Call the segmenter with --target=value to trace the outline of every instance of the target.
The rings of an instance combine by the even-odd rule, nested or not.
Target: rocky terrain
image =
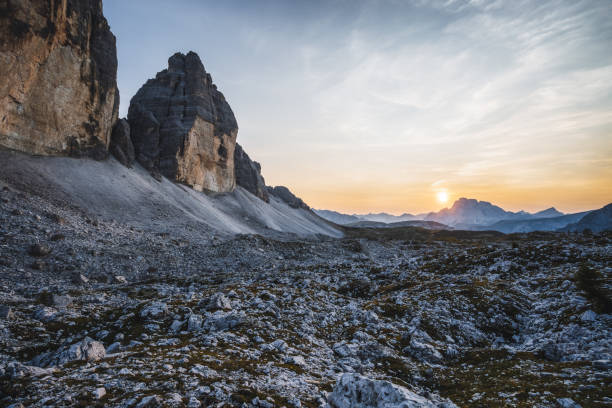
[[[367,223],[357,228],[335,225],[317,216],[305,202],[284,186],[266,186],[260,167],[236,142],[238,126],[231,108],[194,52],[173,54],[167,68],[146,82],[131,102],[127,119],[117,119],[116,42],[102,13],[101,0],[0,1],[0,254],[0,407],[197,407],[201,406],[379,408],[482,406],[487,407],[603,407],[612,405],[612,287],[612,234],[604,232],[505,235],[499,232],[449,231],[436,222],[460,223],[456,213],[469,213],[483,223],[508,214],[492,204],[466,200],[433,221],[405,224],[376,228]],[[588,225],[609,219],[609,207],[585,220]]]
[[[167,230],[97,217],[72,206],[58,206],[37,194],[4,185],[0,189],[0,404],[4,406],[106,406],[127,407],[231,405],[259,407],[332,406],[424,407],[481,406],[565,407],[610,406],[612,367],[611,292],[612,236],[576,234],[487,235],[477,232],[431,231],[425,234],[414,228],[378,229],[378,239],[368,239],[359,234],[367,229],[345,229],[345,238],[267,237],[259,235],[216,236],[205,231],[182,228]]]

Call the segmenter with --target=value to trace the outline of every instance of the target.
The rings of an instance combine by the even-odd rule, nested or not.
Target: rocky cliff
[[[190,52],[186,55],[177,53],[168,59],[168,68],[158,73],[155,78],[147,81],[131,100],[128,118],[137,161],[154,174],[161,174],[169,178],[186,184],[200,191],[228,192],[235,188],[234,161],[234,151],[238,127],[233,113],[222,93],[218,91],[197,54]]]
[[[119,98],[116,82],[117,61],[115,39],[102,12],[102,0],[23,0],[19,1],[0,1],[0,145],[33,154],[50,155],[70,154],[76,156],[85,155],[100,159],[106,157],[112,127],[117,118]]]
[[[310,207],[300,198],[294,195],[287,187],[283,186],[278,186],[274,187],[268,186],[266,188],[269,194],[273,195],[279,198],[291,207],[294,208],[301,208],[306,210],[310,210]]]
[[[261,173],[261,166],[258,162],[252,161],[248,155],[239,144],[236,144],[234,157],[236,184],[241,186],[266,202],[269,202],[269,198],[264,179]]]

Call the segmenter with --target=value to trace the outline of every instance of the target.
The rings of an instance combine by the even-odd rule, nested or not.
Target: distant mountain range
[[[587,229],[597,232],[612,228],[612,204],[598,210],[569,214],[564,214],[553,207],[534,213],[529,213],[524,211],[512,212],[485,201],[479,201],[475,199],[461,198],[453,203],[452,207],[435,212],[414,215],[406,213],[398,216],[386,213],[354,214],[350,215],[328,210],[314,210],[319,216],[337,224],[358,227],[386,227],[414,225],[426,228],[441,229],[492,230],[507,233],[541,231],[580,231]],[[422,223],[424,221],[432,224]]]
[[[600,209],[590,212],[576,222],[569,224],[559,230],[566,231],[579,231],[590,230],[593,232],[600,232],[608,230],[612,231],[612,203]]]

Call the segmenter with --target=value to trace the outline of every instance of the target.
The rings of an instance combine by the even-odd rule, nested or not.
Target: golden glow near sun
[[[443,204],[447,202],[448,200],[448,193],[445,191],[438,191],[436,195],[438,202]]]

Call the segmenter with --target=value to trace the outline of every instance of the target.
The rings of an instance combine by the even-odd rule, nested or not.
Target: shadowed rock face
[[[236,144],[234,157],[236,184],[244,188],[264,201],[269,203],[269,198],[264,179],[261,173],[261,166],[258,162],[252,161],[248,155],[239,144]]]
[[[125,119],[120,119],[115,125],[112,132],[110,145],[109,148],[110,152],[116,157],[118,161],[128,168],[132,167],[135,157],[134,148],[131,140],[129,122]]]
[[[0,145],[33,154],[87,156],[102,159],[106,157],[112,128],[118,116],[119,95],[116,84],[117,62],[115,40],[103,15],[101,0],[23,0],[0,2]]]
[[[234,151],[238,127],[233,113],[222,93],[218,91],[196,53],[190,52],[186,55],[178,53],[169,58],[168,69],[159,72],[154,79],[149,79],[131,100],[128,117],[137,160],[154,174],[160,173],[169,178],[186,184],[200,191],[228,192],[235,188],[234,161]]]
[[[275,187],[266,187],[268,193],[273,195],[281,199],[291,207],[296,208],[302,208],[310,211],[310,207],[301,199],[293,194],[287,187],[283,186],[277,186]]]

